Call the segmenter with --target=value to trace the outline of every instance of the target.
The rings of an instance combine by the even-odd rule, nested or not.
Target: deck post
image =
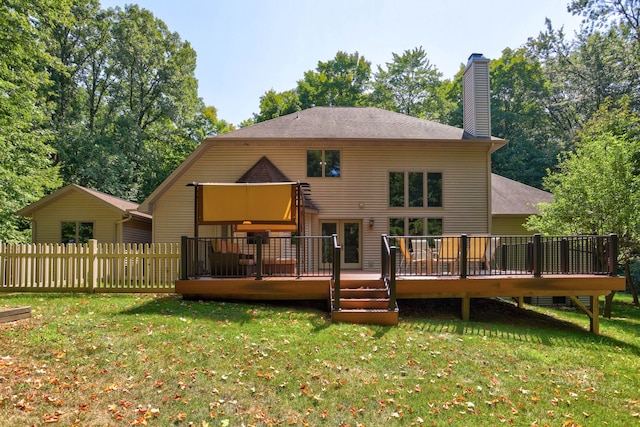
[[[567,238],[562,238],[560,242],[560,258],[561,272],[565,274],[569,272],[569,243]]]
[[[396,279],[394,273],[389,280],[389,310],[395,310],[396,304]],[[390,257],[391,271],[395,273],[396,263],[396,252],[397,248],[393,245],[390,249]]]
[[[387,268],[388,270],[387,259],[387,251],[386,247],[388,246],[384,243],[386,243],[387,235],[382,233],[381,238],[381,278],[385,278],[388,273]]]
[[[187,248],[188,244],[188,240],[187,236],[182,235],[181,238],[181,259],[180,276],[180,280],[188,280],[188,276],[187,272],[188,268],[188,254],[189,252]]]
[[[595,334],[599,334],[599,295],[591,295],[591,309],[592,315],[590,318],[590,331]]]
[[[470,318],[470,305],[471,299],[469,295],[465,294],[461,299],[461,312],[462,320],[466,322],[468,322]]]
[[[542,253],[541,234],[534,234],[533,239],[534,237],[533,244],[533,269],[534,277],[541,277],[542,267]]]
[[[468,250],[469,238],[465,233],[460,236],[460,278],[467,279],[467,262]]]
[[[336,234],[332,234],[333,262],[333,270],[334,292],[334,297],[333,306],[335,312],[340,310],[340,259],[341,256],[340,251],[340,247],[338,244],[338,239]]]
[[[256,279],[254,280],[262,280],[262,267],[263,263],[262,262],[262,236],[263,235],[259,234],[255,237],[257,237],[256,244],[256,261],[255,259],[256,267]]]
[[[609,257],[608,263],[609,271],[608,269],[609,276],[617,276],[618,251],[619,250],[618,245],[618,236],[614,233],[610,233],[608,239],[608,243],[609,249],[608,253]]]

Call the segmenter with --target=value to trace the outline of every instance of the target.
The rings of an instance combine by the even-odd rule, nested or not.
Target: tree
[[[546,170],[555,166],[557,156],[563,147],[562,136],[557,134],[545,108],[545,100],[549,95],[549,83],[538,60],[528,54],[525,48],[514,50],[506,48],[499,59],[492,60],[490,65],[491,95],[492,135],[511,141],[508,145],[492,154],[492,170],[496,173],[523,183],[540,188]]]
[[[301,106],[298,94],[295,90],[291,90],[277,93],[272,89],[260,97],[260,114],[254,114],[254,122],[260,122],[272,119],[277,117],[295,112],[301,109]]]
[[[356,52],[352,54],[339,51],[334,59],[325,62],[319,61],[315,71],[310,70],[304,73],[304,78],[298,82],[297,91],[302,110],[314,106],[351,106],[362,105],[365,91],[370,79],[371,69],[371,64]]]
[[[42,0],[6,0],[0,7],[0,104],[0,209],[0,241],[29,241],[28,223],[15,215],[16,211],[40,198],[49,191],[59,186],[60,182],[58,171],[51,161],[54,151],[49,144],[52,135],[47,125],[48,106],[45,95],[51,83],[45,68],[53,66],[55,60],[46,54],[43,41],[49,36],[46,29],[54,22],[63,18],[68,7],[67,3]]]
[[[441,80],[442,75],[432,63],[428,60],[427,55],[423,48],[418,48],[404,51],[402,55],[392,53],[393,61],[386,63],[386,70],[378,65],[378,71],[374,76],[373,89],[369,101],[374,106],[412,116],[433,120],[440,120],[447,115],[448,105],[444,96]]]
[[[640,0],[572,0],[568,6],[568,11],[574,14],[584,16],[587,22],[591,23],[598,27],[602,28],[611,25],[622,25],[630,28],[636,41],[640,42]]]
[[[629,260],[640,252],[640,154],[640,115],[630,109],[628,100],[618,107],[611,103],[603,105],[594,117],[579,132],[575,152],[568,152],[562,156],[557,172],[550,172],[544,181],[547,188],[554,196],[554,202],[540,205],[540,215],[530,217],[526,225],[529,229],[548,234],[602,234],[615,233],[619,236],[620,257],[625,265],[625,270],[629,273]],[[635,290],[633,283],[628,283],[630,289]]]
[[[80,184],[130,200],[143,200],[192,151],[207,133],[218,132],[227,125],[217,120],[213,123],[197,93],[197,82],[194,76],[196,56],[188,42],[182,41],[177,33],[170,32],[165,23],[146,10],[135,6],[102,11],[95,0],[89,3],[74,0],[69,19],[55,27],[54,37],[49,45],[49,52],[58,58],[62,66],[50,69],[55,85],[50,100],[56,108],[53,117],[56,128],[55,146],[58,151],[57,159],[65,181]]]

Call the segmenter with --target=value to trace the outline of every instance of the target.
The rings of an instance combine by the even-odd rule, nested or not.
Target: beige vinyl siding
[[[488,145],[476,141],[427,144],[412,142],[363,141],[249,142],[238,143],[219,141],[201,155],[153,205],[154,225],[153,242],[177,242],[182,235],[193,236],[194,189],[185,185],[191,182],[235,182],[264,155],[292,181],[302,181],[310,184],[312,201],[320,210],[309,226],[313,235],[319,235],[319,220],[362,220],[362,264],[364,268],[377,267],[379,263],[380,235],[388,232],[388,217],[443,218],[444,233],[485,233],[489,232],[488,160]],[[388,175],[389,171],[406,171],[441,172],[443,177],[443,208],[388,208]],[[306,178],[306,153],[308,149],[339,149],[341,153],[341,178]],[[200,227],[199,236],[211,235],[212,227]],[[375,218],[375,225],[371,230],[367,218]]]
[[[521,235],[530,235],[534,233],[526,229],[523,225],[526,221],[529,215],[494,215],[492,219],[492,234],[498,236]]]
[[[122,243],[151,243],[152,229],[152,225],[150,220],[145,220],[138,218],[134,218],[122,223]]]
[[[61,237],[61,222],[93,222],[93,238],[102,243],[116,243],[116,222],[122,218],[121,213],[116,209],[110,208],[105,204],[86,194],[78,192],[70,192],[70,193],[52,202],[34,213],[32,219],[35,223],[35,232],[33,238],[33,243],[60,243]]]

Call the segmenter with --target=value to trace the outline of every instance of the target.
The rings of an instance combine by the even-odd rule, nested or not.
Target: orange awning
[[[254,226],[258,224],[281,225],[287,224],[295,226],[296,183],[279,183],[257,184],[246,183],[240,184],[226,184],[199,184],[201,188],[199,208],[199,223],[204,224],[242,224]],[[270,229],[275,231],[275,227],[262,229]]]

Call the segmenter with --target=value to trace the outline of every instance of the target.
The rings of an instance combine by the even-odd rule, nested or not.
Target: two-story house
[[[140,209],[153,215],[153,242],[176,242],[183,235],[194,235],[194,193],[186,186],[193,182],[212,182],[217,183],[298,181],[309,184],[311,205],[305,209],[304,235],[329,235],[336,232],[342,245],[342,268],[372,270],[380,267],[380,235],[490,234],[492,230],[492,193],[491,154],[508,142],[491,136],[489,80],[489,60],[477,53],[470,57],[464,76],[464,129],[449,126],[376,108],[340,107],[317,107],[273,119],[205,140],[142,204]],[[200,236],[231,236],[237,228],[226,225],[206,225],[197,230]]]

